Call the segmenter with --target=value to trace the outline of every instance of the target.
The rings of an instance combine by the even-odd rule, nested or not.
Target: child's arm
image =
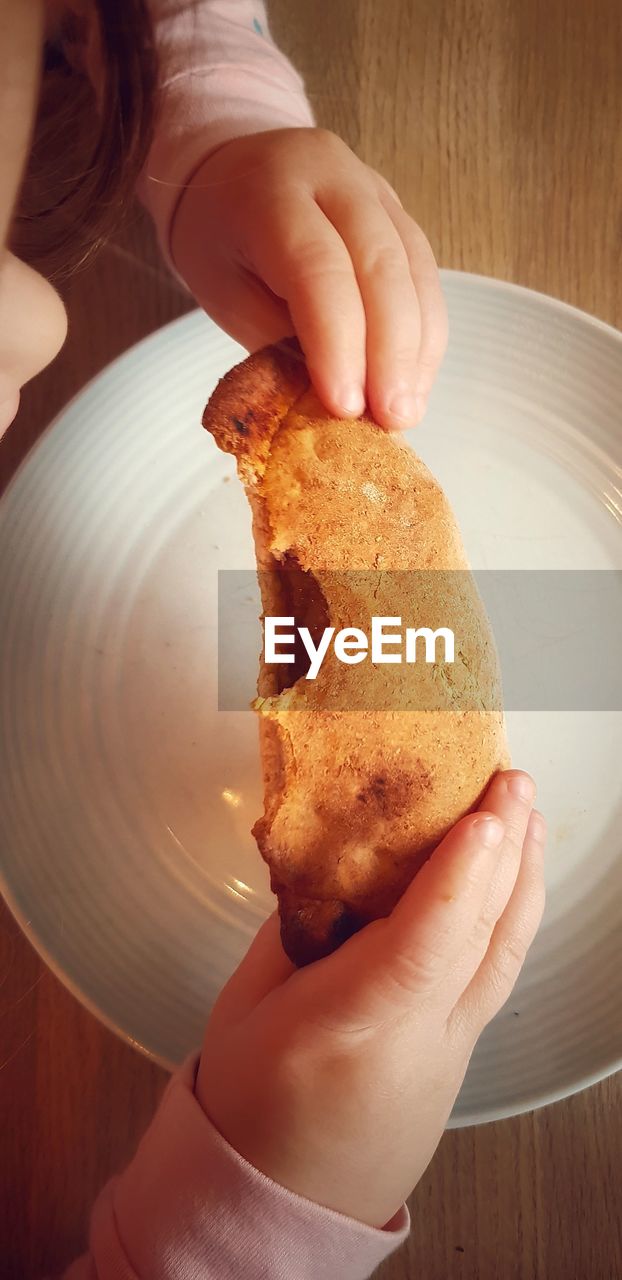
[[[463,818],[441,843],[388,918],[369,925],[333,955],[296,972],[282,950],[274,916],[263,926],[245,959],[222,992],[208,1023],[198,1070],[190,1062],[174,1078],[131,1166],[103,1191],[93,1213],[89,1254],[73,1266],[65,1280],[312,1280],[362,1280],[405,1238],[409,1221],[403,1202],[423,1173],[438,1144],[478,1036],[509,995],[542,914],[544,822],[533,809],[534,786],[526,775],[511,771],[493,779],[479,812]]]
[[[300,78],[270,39],[264,8],[257,0],[150,0],[160,61],[161,95],[154,142],[140,185],[141,196],[154,217],[165,252],[204,310],[249,350],[294,332],[298,335],[315,388],[329,410],[340,416],[358,416],[367,402],[380,425],[397,430],[421,419],[446,345],[447,317],[431,245],[384,178],[362,163],[336,135],[315,127]]]
[[[375,1229],[292,1194],[253,1168],[220,1136],[193,1095],[197,1061],[190,1061],[172,1078],[159,1109],[130,1166],[104,1188],[93,1210],[88,1252],[68,1270],[65,1280],[200,1280],[334,1280],[362,1280],[406,1238],[409,1223],[407,1211],[403,1208],[385,1231]]]
[[[170,254],[172,223],[183,189],[209,154],[232,139],[282,127],[313,127],[314,119],[300,76],[271,40],[263,0],[149,0],[160,67],[160,96],[154,141],[141,186],[141,197],[154,218],[165,253]]]

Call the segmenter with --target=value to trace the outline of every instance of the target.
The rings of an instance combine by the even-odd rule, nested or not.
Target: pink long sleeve
[[[163,249],[168,252],[171,223],[184,185],[210,152],[233,138],[275,128],[312,126],[314,121],[301,78],[270,37],[264,4],[259,0],[150,0],[160,64],[160,100],[155,137],[140,187],[140,195],[154,219]]]
[[[197,1060],[191,1060],[173,1076],[155,1117],[128,1169],[104,1188],[92,1213],[89,1253],[72,1264],[64,1280],[336,1280],[363,1280],[406,1238],[409,1222],[405,1207],[384,1231],[363,1225],[286,1191],[253,1168],[226,1143],[204,1114],[192,1092]]]

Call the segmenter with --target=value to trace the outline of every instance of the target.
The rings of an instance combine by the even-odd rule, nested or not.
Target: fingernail
[[[538,810],[533,810],[529,820],[529,835],[538,844],[543,845],[546,843],[547,831],[546,822],[542,814]]]
[[[515,798],[529,803],[533,803],[535,796],[535,787],[533,781],[528,775],[518,773],[509,775],[506,779],[506,784],[511,795]]]
[[[337,398],[339,405],[346,414],[350,414],[357,416],[363,413],[365,406],[365,402],[364,397],[360,388],[354,385],[344,388],[339,394]]]
[[[474,825],[479,840],[485,847],[494,848],[499,846],[503,839],[505,831],[503,823],[495,815],[481,815],[475,819]]]
[[[391,400],[388,406],[389,411],[393,417],[405,424],[412,425],[418,420],[418,412],[417,399],[409,393],[400,393]]]

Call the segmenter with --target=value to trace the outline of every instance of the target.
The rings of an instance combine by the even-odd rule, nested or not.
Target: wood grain
[[[442,265],[508,278],[558,296],[622,328],[622,7],[618,0],[444,0],[272,0],[273,30],[305,75],[320,122],[341,133],[362,158],[382,171],[427,233]],[[88,1209],[100,1185],[129,1157],[163,1090],[165,1075],[102,1028],[43,966],[6,910],[0,916],[0,1131],[2,1138],[0,1228],[2,1280],[34,1280],[67,1263],[84,1244]],[[622,1275],[622,1246],[618,1194],[622,1165],[621,1085],[612,1079],[556,1106],[513,1120],[446,1135],[431,1167],[412,1197],[413,1230],[407,1246],[380,1269],[381,1280],[613,1280]],[[133,342],[189,307],[189,300],[160,264],[146,220],[138,213],[122,238],[68,289],[71,336],[59,360],[25,392],[21,416],[0,447],[0,483],[5,483],[53,413],[102,366]]]

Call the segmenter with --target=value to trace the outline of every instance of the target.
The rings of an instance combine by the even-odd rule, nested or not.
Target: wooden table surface
[[[622,328],[622,4],[617,0],[308,0],[272,0],[273,31],[304,73],[321,122],[341,133],[358,154],[386,175],[426,231],[442,265],[502,277],[550,293]],[[30,1280],[68,1262],[83,1246],[88,1209],[100,1186],[128,1157],[163,1091],[165,1074],[112,1036],[49,974],[6,911],[0,918],[0,1120],[3,1190],[0,1218],[1,1280]],[[615,1280],[622,1275],[622,1246],[616,1201],[622,1172],[621,1087],[612,1079],[564,1102],[526,1116],[447,1135],[412,1199],[413,1230],[407,1246],[381,1269],[382,1280],[533,1280]],[[187,300],[159,263],[146,221],[137,214],[127,231],[68,290],[71,335],[58,361],[26,392],[20,418],[0,448],[1,479],[4,483],[54,412],[103,365],[135,341],[188,308]]]

